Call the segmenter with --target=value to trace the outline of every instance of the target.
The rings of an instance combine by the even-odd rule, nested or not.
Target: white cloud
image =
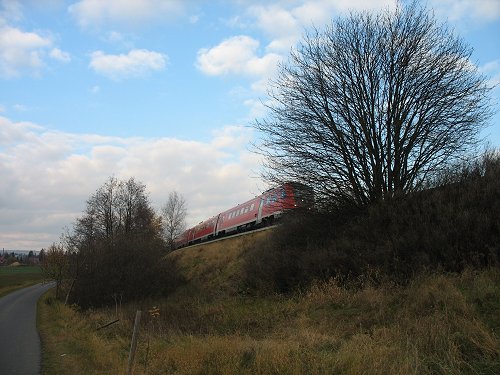
[[[208,75],[215,75],[238,74],[257,76],[268,76],[274,71],[281,56],[277,54],[271,53],[266,54],[261,57],[257,55],[259,47],[259,41],[244,35],[240,35],[225,40],[216,46],[211,48],[204,48],[198,51],[197,62],[197,67],[204,73]]]
[[[396,0],[373,0],[369,1],[363,0],[317,0],[315,1],[287,2],[280,2],[276,4],[268,5],[252,5],[247,10],[247,15],[252,19],[254,24],[268,36],[271,40],[266,47],[268,51],[287,52],[301,37],[305,29],[313,25],[319,27],[331,21],[333,17],[351,10],[369,10],[380,9],[395,6]],[[230,21],[233,25],[238,23],[247,28],[249,23],[240,18],[234,18]]]
[[[201,16],[202,15],[196,14],[189,16],[189,21],[191,24],[195,24],[200,20]]]
[[[256,19],[256,25],[273,39],[268,46],[268,50],[287,52],[292,45],[294,45],[299,38],[302,28],[299,21],[290,10],[285,9],[277,5],[273,5],[269,6],[254,6],[249,9],[249,14]]]
[[[500,60],[494,60],[487,63],[480,67],[479,68],[480,71],[486,75],[490,77],[489,82],[490,86],[496,86],[498,89],[500,86]]]
[[[0,3],[0,26],[3,22],[7,23],[9,21],[18,21],[23,18],[22,6],[20,2],[15,0],[2,0]]]
[[[10,26],[5,23],[0,22],[0,78],[14,78],[26,74],[39,75],[45,64],[45,60],[48,56],[57,61],[66,63],[71,60],[70,55],[66,52],[54,47],[51,38],[35,32],[27,32],[15,27]]]
[[[194,224],[223,210],[246,200],[259,193],[263,185],[254,179],[254,174],[260,163],[260,157],[247,151],[247,145],[252,136],[250,129],[232,125],[214,132],[212,139],[206,142],[188,141],[171,138],[131,138],[105,137],[97,135],[80,135],[55,131],[30,123],[15,122],[0,116],[0,236],[1,240],[0,247],[38,249],[58,240],[64,226],[70,226],[75,218],[80,215],[89,196],[112,175],[123,180],[132,176],[146,185],[153,205],[158,209],[164,204],[170,191],[177,190],[185,196],[188,203],[190,224]]]
[[[250,111],[249,116],[250,119],[260,118],[264,117],[267,113],[268,109],[267,110],[266,104],[270,104],[270,101],[262,102],[262,100],[252,99],[248,99],[244,101],[244,105],[248,107],[249,107]]]
[[[500,0],[432,0],[431,5],[440,13],[445,15],[455,21],[457,20],[471,18],[479,22],[486,21],[494,21],[500,19]]]
[[[164,54],[158,52],[141,49],[133,49],[128,54],[112,55],[108,55],[101,51],[96,51],[91,54],[90,68],[96,72],[114,80],[118,80],[126,78],[143,76],[152,71],[159,71],[164,69],[169,58]]]
[[[213,47],[199,50],[197,58],[197,66],[203,73],[213,76],[235,74],[253,76],[259,78],[250,85],[253,94],[266,93],[269,80],[276,72],[277,62],[289,54],[290,50],[300,39],[305,30],[311,26],[321,27],[338,14],[352,10],[367,10],[391,7],[395,6],[396,0],[315,0],[311,1],[281,1],[272,3],[261,1],[242,1],[243,4],[248,3],[243,13],[225,20],[226,26],[249,30],[257,30],[264,33],[264,38],[258,40],[245,35],[234,36]],[[262,107],[252,98],[248,98],[246,103],[251,109],[252,113],[258,113],[262,111]]]
[[[99,27],[103,25],[119,25],[132,26],[151,22],[168,18],[175,18],[184,13],[185,2],[181,0],[105,0],[83,0],[69,6],[68,10],[76,19],[80,26],[85,28],[92,27]]]
[[[26,32],[9,26],[5,26],[0,29],[0,76],[9,78],[18,76],[25,72],[37,73],[43,65],[43,55],[46,49],[51,46],[51,40],[32,32]]]
[[[66,63],[70,62],[71,60],[70,54],[66,52],[64,52],[58,48],[53,48],[50,52],[50,57],[61,62]]]
[[[29,109],[30,108],[25,105],[21,104],[14,104],[13,108],[17,111],[22,112],[28,111]]]

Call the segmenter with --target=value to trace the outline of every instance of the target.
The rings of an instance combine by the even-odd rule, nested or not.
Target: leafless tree
[[[61,289],[61,285],[63,281],[67,276],[68,270],[68,259],[67,255],[64,250],[62,245],[53,243],[47,250],[45,255],[44,260],[41,265],[42,271],[47,278],[56,282],[56,298],[59,298],[59,294]]]
[[[68,234],[66,243],[71,252],[71,276],[74,286],[71,298],[84,306],[98,305],[110,303],[113,295],[121,294],[126,298],[136,298],[140,296],[160,292],[162,287],[161,258],[164,253],[165,243],[162,237],[161,221],[149,202],[145,185],[132,178],[124,181],[111,177],[87,200],[86,208],[82,216],[76,220],[72,232]]]
[[[448,164],[472,150],[479,144],[478,134],[491,116],[492,108],[487,80],[470,60],[473,50],[443,24],[438,23],[431,12],[414,1],[408,5],[378,13],[358,12],[336,20],[323,31],[316,29],[306,35],[301,44],[292,52],[288,61],[280,65],[278,77],[271,82],[269,116],[253,124],[263,134],[256,150],[265,156],[265,179],[277,183],[286,180],[294,180],[313,186],[317,201],[333,205],[346,202],[361,206],[374,201],[421,188],[425,181]]]
[[[161,210],[164,222],[164,226],[165,236],[167,244],[172,251],[174,248],[174,239],[184,231],[186,227],[186,219],[187,211],[186,202],[183,196],[177,192],[174,191],[170,193],[167,201]]]

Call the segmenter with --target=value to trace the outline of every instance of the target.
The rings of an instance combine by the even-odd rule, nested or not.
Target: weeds
[[[364,282],[363,286],[345,287],[335,279],[315,283],[308,289],[288,297],[278,296],[244,297],[231,295],[188,300],[175,295],[166,300],[143,302],[153,313],[147,314],[142,324],[134,374],[412,374],[495,374],[500,372],[500,349],[492,315],[486,308],[500,299],[500,289],[497,283],[500,273],[498,267],[482,271],[466,271],[460,274],[424,274],[405,286]],[[138,304],[123,305],[124,320],[103,330],[94,330],[114,316],[114,308],[78,312],[53,300],[51,304],[42,303],[42,327],[50,327],[52,339],[43,341],[48,353],[44,358],[44,368],[54,369],[56,365],[65,365],[68,370],[44,371],[51,374],[121,373],[124,369],[135,309],[142,307]]]

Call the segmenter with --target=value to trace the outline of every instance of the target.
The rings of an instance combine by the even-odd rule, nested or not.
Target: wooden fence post
[[[141,311],[137,310],[136,314],[135,319],[132,338],[131,346],[129,354],[128,363],[126,374],[127,375],[131,375],[132,373],[133,363],[134,361],[137,344],[137,342],[139,327],[141,316]]]

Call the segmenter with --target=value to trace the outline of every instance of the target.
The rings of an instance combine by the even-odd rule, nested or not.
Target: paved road
[[[36,303],[40,296],[54,285],[52,282],[48,284],[39,284],[16,291],[9,294],[0,299],[0,374],[5,375],[34,375],[39,374],[40,370],[41,354],[41,347],[40,340],[36,326]]]

